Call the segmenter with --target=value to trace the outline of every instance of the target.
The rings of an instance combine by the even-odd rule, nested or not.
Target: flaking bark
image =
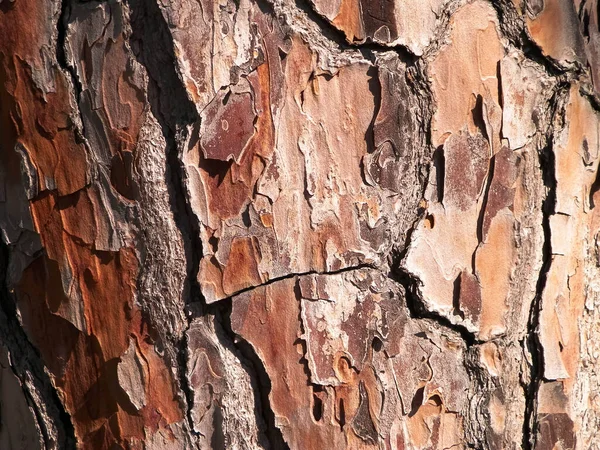
[[[600,449],[600,396],[598,310],[600,304],[599,125],[600,23],[597,0],[106,0],[0,0],[0,272],[0,449],[432,449]]]

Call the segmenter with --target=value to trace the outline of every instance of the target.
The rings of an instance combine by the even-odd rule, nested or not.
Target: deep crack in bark
[[[186,134],[199,119],[194,106],[188,97],[176,72],[176,62],[173,52],[173,43],[166,23],[157,2],[150,0],[131,0],[126,3],[131,7],[132,48],[136,57],[145,68],[149,76],[148,99],[153,113],[161,127],[166,144],[168,190],[176,225],[182,234],[186,259],[187,271],[183,294],[185,303],[200,302],[202,297],[197,277],[202,248],[197,221],[188,202],[184,183],[185,175],[180,155],[185,150],[178,145],[178,141],[187,142],[190,137]],[[191,323],[188,318],[188,324],[179,341],[175,343],[177,350],[176,361],[179,384],[186,400],[186,415],[190,432],[194,432],[194,425],[191,413],[194,397],[187,378],[187,340],[185,335]]]
[[[61,0],[61,8],[60,15],[57,22],[57,31],[56,56],[59,67],[69,76],[73,88],[79,121],[81,128],[74,127],[75,136],[80,143],[85,143],[87,150],[87,145],[85,127],[80,108],[81,98],[83,91],[83,86],[77,74],[76,68],[68,62],[66,50],[67,29],[71,11],[71,4],[73,0]]]
[[[500,26],[504,35],[514,47],[522,51],[527,58],[543,67],[547,74],[553,77],[562,78],[576,78],[585,73],[585,68],[579,65],[569,68],[562,67],[559,62],[548,55],[545,55],[541,47],[532,39],[528,33],[527,27],[523,19],[516,10],[513,0],[489,0],[497,13]]]
[[[269,402],[270,383],[262,363],[249,344],[242,340],[233,333],[228,322],[231,311],[231,300],[225,300],[209,306],[206,302],[197,279],[202,251],[199,222],[191,207],[185,183],[186,176],[181,157],[185,149],[178,146],[177,142],[184,142],[191,147],[196,136],[199,118],[194,105],[188,97],[175,68],[177,63],[173,54],[173,43],[166,23],[157,3],[152,0],[129,0],[132,11],[132,39],[138,46],[138,57],[148,72],[150,80],[149,99],[155,116],[160,123],[167,146],[167,162],[171,177],[169,189],[176,224],[183,236],[188,267],[185,291],[185,301],[191,308],[200,306],[198,313],[186,314],[188,325],[177,345],[178,351],[177,356],[179,383],[186,398],[188,427],[194,432],[194,422],[191,414],[194,403],[194,395],[187,377],[187,359],[188,353],[186,333],[197,314],[225,317],[222,328],[236,351],[249,363],[244,365],[248,370],[253,386],[258,388],[256,415],[261,415],[267,426],[267,434],[270,449],[287,449],[279,430],[275,425],[274,415]],[[164,92],[170,87],[176,92]],[[156,55],[160,48],[162,55]]]
[[[406,305],[410,313],[411,318],[416,319],[428,319],[447,329],[459,334],[464,342],[467,348],[483,342],[479,339],[463,325],[454,323],[444,316],[438,313],[428,310],[417,292],[417,286],[420,281],[415,277],[399,266],[396,266],[389,275],[390,278],[399,284],[404,287],[405,293]]]
[[[523,426],[523,449],[530,450],[536,448],[536,431],[537,395],[540,383],[543,378],[543,369],[544,365],[543,350],[538,333],[542,297],[552,262],[550,217],[555,213],[556,193],[557,180],[555,174],[555,158],[553,148],[553,135],[554,129],[552,125],[548,137],[548,143],[539,155],[540,166],[542,173],[543,182],[547,189],[547,194],[542,204],[544,241],[542,251],[542,265],[536,286],[536,295],[531,305],[528,323],[526,340],[523,342],[524,348],[531,355],[530,374],[529,383],[524,386],[526,405],[525,416]],[[566,83],[558,86],[550,102],[552,110],[550,116],[554,122],[557,114],[564,114],[564,111],[559,111],[560,95],[569,90],[569,84]]]
[[[285,441],[280,429],[276,426],[275,414],[270,405],[270,401],[269,396],[272,388],[271,381],[266,371],[264,364],[251,344],[233,331],[231,325],[232,299],[230,298],[216,303],[222,307],[221,322],[221,327],[239,354],[240,361],[250,375],[253,388],[255,389],[254,396],[256,408],[255,411],[256,416],[261,418],[266,428],[263,435],[269,443],[264,447],[274,450],[289,450],[289,447]]]

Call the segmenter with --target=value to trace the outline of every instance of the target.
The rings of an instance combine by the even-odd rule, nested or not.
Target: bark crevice
[[[202,250],[202,246],[199,236],[199,225],[189,203],[185,185],[185,173],[180,155],[186,150],[180,143],[189,142],[193,126],[200,121],[194,106],[188,97],[176,70],[176,61],[173,51],[173,42],[158,3],[152,0],[131,0],[127,2],[131,10],[132,46],[135,56],[145,68],[149,77],[148,100],[153,113],[160,125],[166,144],[167,182],[174,220],[183,237],[187,275],[184,286],[183,297],[186,304],[204,301],[197,278]],[[191,320],[188,316],[188,323],[180,338],[174,344],[176,351],[177,372],[180,388],[184,395],[186,415],[190,432],[194,433],[194,423],[191,414],[193,403],[193,393],[187,377],[187,344],[186,333],[190,326]]]
[[[510,0],[489,0],[497,13],[500,26],[504,35],[514,47],[522,51],[527,58],[543,67],[547,74],[554,77],[569,76],[576,77],[585,73],[585,69],[578,65],[571,67],[567,67],[561,66],[560,62],[548,55],[545,55],[541,47],[528,34],[524,18],[516,11],[514,3]]]
[[[274,277],[263,283],[252,286],[238,291],[232,294],[228,299],[254,290],[261,287],[265,287],[280,281],[297,277],[312,275],[334,275],[362,269],[368,269],[382,271],[382,269],[377,267],[373,264],[367,263],[363,263],[355,265],[341,268],[342,269],[327,271],[317,271],[313,270],[305,272],[297,272],[291,273],[278,277]]]
[[[412,319],[427,319],[436,323],[440,326],[453,332],[458,333],[468,349],[473,346],[484,342],[480,340],[462,324],[452,323],[449,319],[442,315],[427,309],[419,295],[417,286],[421,281],[398,265],[390,272],[389,277],[404,288],[405,293],[406,305]]]
[[[531,304],[527,327],[527,335],[523,343],[524,349],[531,359],[529,364],[530,368],[529,379],[524,384],[525,398],[526,402],[523,429],[523,449],[528,450],[536,448],[536,433],[537,395],[543,376],[543,369],[544,365],[542,345],[539,336],[540,317],[542,297],[552,262],[552,251],[550,217],[555,214],[556,192],[557,182],[555,172],[555,161],[552,138],[557,114],[565,114],[559,108],[560,96],[567,91],[570,85],[566,83],[559,85],[550,102],[552,125],[547,136],[548,142],[539,155],[539,160],[542,176],[542,180],[547,190],[546,197],[543,201],[541,210],[543,215],[542,226],[544,239],[542,250],[542,266],[537,280],[535,297]]]
[[[281,430],[276,426],[275,414],[271,406],[269,396],[272,388],[271,381],[268,375],[264,364],[251,344],[233,331],[231,326],[232,298],[220,301],[222,311],[220,315],[221,320],[220,323],[226,338],[231,342],[238,353],[238,357],[248,372],[254,389],[254,396],[256,407],[255,413],[258,421],[259,417],[263,421],[266,428],[262,434],[263,438],[269,444],[264,447],[274,450],[290,450],[284,439]]]
[[[77,69],[69,62],[66,49],[67,41],[67,31],[69,20],[71,13],[71,4],[72,0],[61,0],[60,4],[61,8],[59,17],[57,21],[56,50],[56,59],[59,66],[68,76],[72,87],[75,99],[75,104],[77,115],[79,122],[74,129],[75,136],[80,143],[87,143],[85,125],[80,108],[81,98],[83,94],[83,86],[77,73]]]

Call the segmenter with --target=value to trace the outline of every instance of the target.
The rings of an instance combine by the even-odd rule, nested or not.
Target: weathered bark
[[[368,449],[600,449],[600,373],[596,368],[600,354],[600,232],[598,164],[600,160],[600,12],[597,0],[247,0],[0,0],[0,227],[2,231],[0,302],[0,449],[218,449]]]

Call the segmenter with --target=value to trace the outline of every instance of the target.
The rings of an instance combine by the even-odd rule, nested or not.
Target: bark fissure
[[[262,435],[268,442],[267,448],[274,450],[286,450],[290,448],[285,441],[279,428],[276,424],[275,413],[272,408],[269,396],[272,388],[270,379],[267,373],[263,362],[260,358],[251,344],[233,331],[231,327],[232,299],[226,299],[217,304],[221,310],[221,325],[224,332],[239,354],[240,360],[245,362],[245,366],[249,373],[254,387],[259,392],[255,392],[256,416],[264,422],[266,429]]]
[[[540,45],[534,41],[528,33],[524,18],[520,16],[516,10],[513,2],[505,0],[488,0],[492,4],[498,15],[499,21],[505,35],[515,47],[521,50],[528,59],[537,63],[550,75],[554,77],[559,77],[563,76],[572,77],[576,77],[586,73],[582,66],[568,67],[562,65],[560,61],[544,53]]]
[[[232,297],[247,293],[259,288],[268,286],[281,281],[298,277],[309,275],[334,275],[364,269],[370,269],[379,271],[383,273],[383,270],[372,264],[366,263],[358,264],[354,266],[344,267],[338,270],[322,271],[312,271],[292,273],[279,277],[272,278],[265,282],[238,291],[232,294]]]
[[[68,60],[66,49],[67,42],[67,29],[71,12],[71,2],[74,0],[61,0],[60,5],[60,13],[57,22],[56,57],[59,65],[62,70],[68,74],[73,90],[79,123],[75,130],[76,137],[82,142],[86,142],[86,135],[85,124],[82,118],[80,107],[81,98],[83,91],[83,87],[78,75],[77,70]]]
[[[204,301],[197,279],[199,264],[202,253],[198,222],[190,207],[184,183],[185,175],[180,155],[186,150],[181,145],[194,137],[189,135],[194,124],[199,123],[199,118],[193,105],[187,96],[175,69],[176,65],[170,34],[157,2],[153,0],[129,0],[128,4],[132,12],[132,40],[137,46],[137,56],[149,75],[149,101],[154,114],[161,126],[166,145],[166,149],[169,194],[175,222],[183,237],[187,268],[187,274],[183,294],[185,304]],[[179,386],[185,396],[186,408],[186,415],[190,432],[194,432],[194,423],[191,413],[193,406],[193,393],[187,377],[186,364],[188,354],[186,335],[192,320],[187,315],[188,323],[181,337],[175,344],[177,350],[176,357]]]
[[[395,270],[391,272],[390,278],[405,288],[406,304],[413,319],[427,319],[435,322],[442,327],[459,334],[464,342],[467,348],[484,342],[479,339],[463,325],[451,322],[447,317],[427,309],[419,295],[417,289],[418,284],[421,282],[418,278],[409,273],[398,265]]]
[[[257,405],[256,412],[262,419],[266,426],[265,438],[269,441],[269,448],[276,450],[285,450],[290,448],[284,439],[280,428],[276,425],[274,412],[269,398],[271,390],[271,382],[263,362],[256,352],[252,344],[233,331],[231,325],[232,301],[237,296],[287,280],[310,275],[337,275],[363,269],[380,270],[369,264],[361,264],[353,267],[348,267],[335,271],[330,271],[321,273],[313,271],[302,273],[292,273],[285,276],[272,279],[262,284],[239,291],[231,297],[210,305],[200,305],[200,309],[208,309],[221,317],[222,328],[243,359],[250,374],[258,394],[255,398]],[[309,377],[306,382],[311,385],[318,386],[310,383]]]
[[[387,275],[390,279],[399,284],[404,288],[406,305],[413,319],[428,319],[447,329],[459,334],[468,348],[483,342],[479,340],[475,334],[471,332],[464,326],[460,324],[453,323],[446,317],[433,311],[427,309],[418,291],[418,285],[423,282],[416,276],[412,274],[403,267],[403,263],[409,250],[414,232],[425,214],[426,210],[420,207],[418,212],[418,216],[407,231],[405,240],[401,249],[397,249],[392,252],[390,256],[390,265],[391,269]],[[424,181],[428,178],[432,165],[436,164],[435,154],[430,163],[429,168],[423,176]],[[431,131],[428,126],[424,131],[427,137],[427,145],[431,145]],[[430,87],[428,83],[424,83],[425,91],[430,93]],[[490,180],[493,175],[493,168],[488,176]],[[425,193],[426,183],[423,183],[423,196]],[[493,167],[493,158],[490,162],[490,167]],[[489,189],[489,180],[487,188]]]
[[[536,418],[537,410],[537,396],[540,383],[543,378],[543,351],[539,336],[541,301],[552,262],[552,252],[550,218],[555,212],[557,181],[555,171],[555,160],[553,148],[553,135],[557,114],[565,114],[559,108],[559,98],[568,90],[569,84],[558,86],[550,102],[552,125],[548,131],[547,144],[539,154],[539,162],[542,174],[542,178],[547,190],[546,198],[542,201],[542,208],[543,218],[542,225],[544,236],[542,251],[543,263],[537,279],[536,294],[531,304],[527,327],[527,335],[523,343],[524,349],[531,358],[529,380],[524,386],[526,405],[525,415],[523,425],[523,449],[530,450],[536,448],[537,424]]]

